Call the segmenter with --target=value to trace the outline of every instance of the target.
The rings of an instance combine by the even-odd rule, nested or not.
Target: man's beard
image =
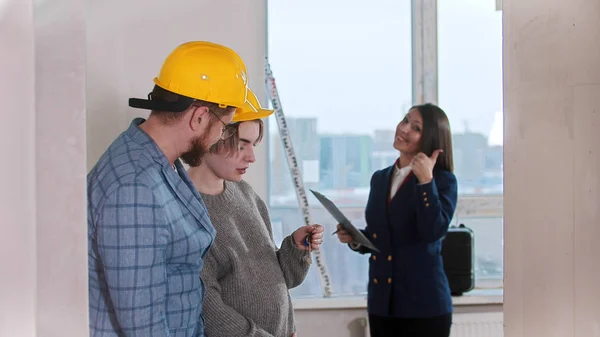
[[[181,156],[182,161],[191,167],[196,167],[200,165],[202,158],[205,154],[209,152],[209,147],[205,144],[207,143],[208,133],[205,134],[192,139],[190,149]]]

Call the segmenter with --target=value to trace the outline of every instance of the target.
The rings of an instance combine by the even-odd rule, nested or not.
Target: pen
[[[309,233],[305,238],[303,243],[305,247],[310,247],[311,242],[312,238],[312,233]]]
[[[340,227],[342,228],[337,229],[331,234],[333,235],[337,234],[340,230],[345,230],[344,225],[340,223]]]

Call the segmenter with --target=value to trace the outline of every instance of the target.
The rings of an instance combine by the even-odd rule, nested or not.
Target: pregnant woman
[[[202,159],[200,166],[190,169],[189,174],[204,200],[211,220],[217,231],[215,242],[205,258],[205,265],[202,271],[202,279],[206,285],[206,297],[204,305],[206,337],[286,337],[295,336],[294,314],[289,291],[303,282],[311,263],[310,250],[318,250],[322,242],[323,229],[320,225],[302,226],[284,239],[279,248],[274,243],[270,219],[266,204],[242,178],[249,166],[255,161],[254,148],[260,141],[263,135],[263,122],[259,119],[227,125],[231,138],[218,142]],[[313,237],[306,241],[309,234]]]

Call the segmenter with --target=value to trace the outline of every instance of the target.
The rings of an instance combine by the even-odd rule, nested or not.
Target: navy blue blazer
[[[410,175],[388,204],[391,179],[394,166],[374,172],[371,181],[371,187],[365,213],[367,226],[363,231],[381,252],[377,254],[361,246],[357,251],[363,254],[372,253],[369,262],[368,304],[368,314],[386,317],[399,317],[408,318],[431,317],[448,314],[453,310],[451,294],[447,278],[444,272],[441,254],[442,240],[446,233],[455,211],[457,200],[457,181],[454,174],[446,170],[434,169],[432,182],[420,186],[415,175]]]

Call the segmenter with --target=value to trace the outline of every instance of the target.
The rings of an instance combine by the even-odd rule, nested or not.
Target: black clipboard
[[[310,190],[317,199],[324,207],[342,227],[345,230],[352,236],[354,242],[362,245],[376,252],[380,252],[374,244],[359,230],[355,227],[339,209],[334,203],[322,194],[311,189]]]

